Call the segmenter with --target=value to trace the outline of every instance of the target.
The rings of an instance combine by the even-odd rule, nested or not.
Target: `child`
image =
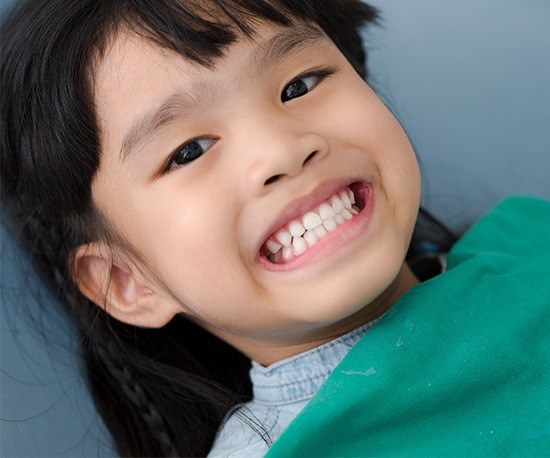
[[[418,213],[420,186],[416,158],[403,130],[363,80],[366,73],[358,28],[376,20],[376,10],[356,1],[246,1],[146,2],[63,0],[21,4],[5,26],[2,54],[2,184],[37,264],[56,283],[80,330],[92,393],[122,455],[247,456],[264,454],[319,389],[353,345],[375,325],[395,321],[392,306],[420,280],[404,257],[417,251],[410,243]],[[252,359],[252,387],[246,372]]]

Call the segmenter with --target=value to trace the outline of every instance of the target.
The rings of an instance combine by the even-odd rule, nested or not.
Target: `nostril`
[[[281,178],[287,174],[276,174],[278,175],[274,175],[269,178],[264,182],[264,186],[270,185],[271,184],[277,181]],[[311,152],[306,158],[303,163],[302,166],[304,165],[311,160],[317,155],[318,151],[319,150],[314,150],[316,151]]]
[[[264,185],[268,185],[275,182],[276,181],[282,176],[280,173],[279,175],[275,175],[269,178],[269,179],[265,181]]]
[[[315,157],[317,155],[318,151],[313,151],[313,152],[309,154],[307,158],[305,159],[304,164],[305,164]]]

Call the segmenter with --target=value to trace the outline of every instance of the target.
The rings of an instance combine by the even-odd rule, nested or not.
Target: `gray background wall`
[[[424,175],[423,204],[457,230],[462,230],[488,208],[509,193],[525,193],[550,198],[550,91],[547,86],[550,79],[550,2],[543,0],[461,0],[373,0],[373,4],[382,8],[385,26],[365,34],[371,53],[370,65],[375,87],[403,123],[412,139],[422,163]],[[1,456],[108,456],[113,454],[109,437],[93,408],[85,387],[74,351],[76,344],[63,317],[56,314],[49,294],[40,285],[2,228],[1,237],[1,370],[0,379],[1,409]],[[10,3],[0,0],[0,12]],[[37,335],[37,329],[45,329],[45,338]]]
[[[513,193],[533,194],[550,199],[550,2],[543,0],[460,0],[373,0],[373,4],[383,11],[385,27],[367,34],[366,41],[372,47],[371,61],[375,86],[395,112],[412,138],[424,172],[423,204],[456,229],[462,230],[504,196]]]

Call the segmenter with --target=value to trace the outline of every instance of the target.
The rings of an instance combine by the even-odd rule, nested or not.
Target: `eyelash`
[[[296,77],[284,86],[280,98],[282,103],[304,96],[320,84],[326,78],[336,73],[336,69],[329,67],[321,67],[302,74]],[[167,164],[164,168],[162,174],[166,174],[174,168],[178,168],[189,163],[198,158],[214,145],[217,140],[211,137],[198,137],[187,142],[176,149],[170,156]],[[299,82],[311,78],[317,79],[309,87],[306,85],[307,92],[299,93],[302,88],[297,86]],[[191,148],[184,154],[182,163],[177,164],[176,160],[181,153],[187,148]],[[285,93],[290,90],[294,86],[293,90],[299,95],[292,96]],[[204,150],[200,154],[196,149],[195,144]],[[207,144],[203,145],[206,140]]]
[[[285,86],[281,94],[281,100],[283,103],[290,100],[300,97],[308,93],[320,84],[323,80],[332,75],[336,73],[336,69],[329,67],[323,67],[311,70],[296,77]],[[309,78],[315,78],[317,79],[313,85],[309,87],[307,92],[299,95],[295,97],[289,97],[285,98],[285,92],[302,80],[308,79]]]
[[[200,137],[193,139],[178,147],[169,157],[168,163],[164,169],[163,174],[168,173],[172,169],[185,165],[201,156],[216,143],[216,139],[212,137]],[[187,148],[187,151],[183,155],[183,162],[177,165],[176,161],[179,155],[183,153]],[[196,144],[203,149],[202,153],[198,152],[195,146],[194,151],[190,148]]]

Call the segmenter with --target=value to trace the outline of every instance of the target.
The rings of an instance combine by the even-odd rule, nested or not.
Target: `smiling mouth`
[[[320,242],[343,230],[345,226],[351,225],[365,207],[369,184],[358,182],[354,182],[338,191],[319,205],[306,212],[301,216],[289,222],[269,236],[260,249],[260,255],[273,264],[286,264],[303,255]]]

